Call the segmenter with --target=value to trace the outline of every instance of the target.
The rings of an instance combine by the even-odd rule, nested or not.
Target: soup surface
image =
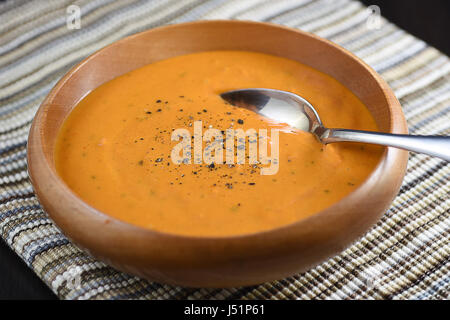
[[[381,157],[383,148],[362,144],[332,144],[325,146],[318,142],[314,136],[271,121],[248,110],[231,106],[221,99],[220,93],[228,90],[255,87],[281,89],[299,94],[313,103],[326,126],[354,129],[377,130],[375,122],[367,109],[355,95],[332,77],[292,60],[259,53],[239,51],[210,51],[175,57],[145,66],[105,83],[86,96],[73,110],[60,130],[55,151],[55,164],[58,173],[70,188],[82,199],[93,207],[109,215],[132,224],[164,232],[200,236],[223,236],[250,233],[279,227],[310,216],[340,200],[354,190],[374,169]],[[268,154],[274,156],[274,143],[279,145],[279,156],[267,164],[249,163],[250,146],[255,140],[246,139],[245,164],[195,163],[194,154],[182,163],[174,161],[173,150],[181,141],[172,141],[172,133],[179,129],[188,130],[190,138],[194,136],[194,126],[204,134],[211,127],[223,133],[228,129],[268,129]],[[261,169],[277,164],[275,174],[261,174]],[[188,142],[193,147],[195,142],[206,151],[208,143],[193,139]],[[278,140],[270,129],[280,129]],[[223,149],[225,162],[225,146],[215,149],[214,155]],[[242,150],[236,143],[232,153]]]

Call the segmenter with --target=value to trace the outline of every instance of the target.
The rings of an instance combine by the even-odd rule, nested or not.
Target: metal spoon
[[[266,117],[281,123],[286,123],[291,126],[301,130],[313,133],[321,142],[325,144],[337,142],[358,142],[382,145],[399,148],[415,152],[422,153],[441,158],[450,162],[450,137],[442,136],[419,136],[381,133],[377,132],[355,130],[339,129],[330,129],[325,127],[322,123],[318,114],[312,105],[305,99],[293,93],[279,90],[259,88],[250,88],[248,89],[234,90],[222,93],[221,97],[232,105],[249,109]]]

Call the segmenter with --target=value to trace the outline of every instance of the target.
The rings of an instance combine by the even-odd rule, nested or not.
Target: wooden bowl
[[[331,75],[355,93],[368,106],[381,131],[402,134],[407,133],[407,126],[399,103],[392,92],[378,74],[351,53],[328,41],[304,32],[272,24],[236,21],[202,21],[155,28],[118,41],[100,50],[71,69],[50,92],[38,111],[31,127],[28,143],[28,165],[30,178],[42,206],[67,237],[94,256],[123,271],[155,281],[193,287],[223,287],[251,285],[282,278],[308,269],[341,251],[364,234],[383,214],[397,194],[405,173],[408,153],[397,149],[386,148],[379,165],[359,188],[332,206],[310,217],[280,228],[252,234],[226,237],[198,237],[169,234],[141,228],[118,220],[89,206],[74,194],[57,175],[54,164],[54,149],[56,136],[64,120],[77,103],[93,89],[124,73],[159,60],[194,52],[225,49],[255,51],[293,59]]]

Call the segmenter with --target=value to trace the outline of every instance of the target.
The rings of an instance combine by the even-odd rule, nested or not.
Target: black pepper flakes
[[[240,125],[244,124],[244,121],[242,119],[238,119],[238,122],[237,120],[238,124],[242,124]]]

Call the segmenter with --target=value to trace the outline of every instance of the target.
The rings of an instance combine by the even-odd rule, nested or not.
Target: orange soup
[[[148,65],[123,75],[96,88],[77,105],[65,121],[58,136],[55,152],[56,170],[68,186],[85,202],[108,215],[129,223],[154,230],[178,234],[200,236],[224,236],[250,233],[267,230],[289,224],[312,215],[340,200],[358,187],[374,169],[381,157],[383,148],[368,145],[343,143],[324,146],[312,135],[274,122],[248,110],[231,106],[218,95],[228,90],[259,87],[285,90],[299,94],[312,103],[327,126],[352,129],[377,130],[374,119],[361,101],[348,89],[330,76],[292,60],[254,52],[236,51],[210,51],[175,57]],[[186,147],[200,144],[201,150],[207,150],[208,141],[200,136],[213,127],[223,133],[229,130],[267,129],[268,155],[275,153],[274,142],[278,145],[278,158],[266,165],[259,161],[250,163],[250,148],[253,138],[244,136],[245,148],[233,147],[236,154],[241,150],[245,153],[245,162],[231,164],[220,161],[209,163],[195,157],[194,151],[187,152],[183,161],[174,161],[174,148],[181,142],[174,139],[173,133],[180,129],[188,133]],[[276,173],[261,174],[263,168],[276,164]],[[214,149],[214,154],[226,149],[224,141],[214,137],[221,147]],[[276,141],[271,129],[280,130]]]

